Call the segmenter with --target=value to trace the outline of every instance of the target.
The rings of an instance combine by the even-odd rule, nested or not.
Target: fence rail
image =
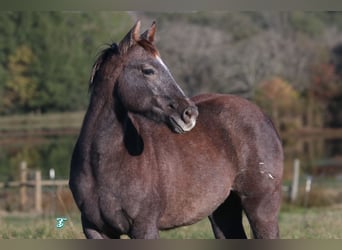
[[[19,188],[19,207],[21,211],[27,210],[27,205],[31,204],[32,207],[32,201],[29,203],[29,199],[33,200],[34,204],[34,211],[37,213],[42,213],[43,203],[43,187],[56,187],[58,192],[59,188],[68,187],[68,180],[55,180],[54,177],[46,180],[42,180],[41,170],[34,170],[34,178],[28,179],[28,173],[27,164],[23,161],[20,165],[20,180],[18,181],[0,182],[0,188]],[[295,159],[294,162],[293,178],[291,184],[286,186],[284,185],[282,186],[282,190],[290,202],[294,203],[298,199],[298,194],[300,174],[300,163],[298,159]],[[311,187],[312,177],[308,176],[306,180],[305,187],[305,199],[307,200]],[[31,191],[29,196],[28,188],[34,189],[33,196]],[[32,169],[30,172],[32,173]]]
[[[36,185],[36,181],[34,180],[30,180],[25,182],[24,183],[20,181],[0,182],[0,188],[11,187],[19,187],[23,186],[30,187],[35,187]],[[68,184],[68,180],[41,180],[41,186],[67,186]]]

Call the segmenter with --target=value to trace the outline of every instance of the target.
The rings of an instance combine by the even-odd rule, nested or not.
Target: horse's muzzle
[[[172,128],[174,132],[179,133],[181,134],[189,131],[195,127],[197,118],[199,114],[198,109],[195,105],[190,105],[184,109],[180,116],[178,115],[171,115],[170,118],[170,123]]]

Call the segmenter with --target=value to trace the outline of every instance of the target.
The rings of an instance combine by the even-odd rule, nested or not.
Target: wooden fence
[[[49,186],[62,187],[68,185],[68,180],[56,180],[52,179],[48,180],[42,180],[41,170],[34,170],[34,180],[28,180],[28,171],[26,162],[22,162],[20,165],[20,181],[15,181],[0,183],[0,188],[9,187],[19,187],[20,203],[20,210],[25,211],[28,201],[28,196],[27,187],[34,188],[34,211],[37,213],[42,213],[42,208],[43,186]]]
[[[37,213],[43,213],[43,187],[55,187],[60,188],[68,186],[68,180],[54,180],[54,172],[52,179],[50,174],[50,180],[42,180],[41,170],[34,170],[34,178],[28,179],[28,171],[26,162],[21,162],[20,167],[20,177],[19,181],[14,181],[2,183],[0,181],[0,188],[19,187],[19,207],[21,211],[25,211],[27,207],[28,199],[28,192],[27,188],[34,188],[34,200],[33,198],[34,206],[34,211]],[[294,173],[293,180],[290,186],[283,186],[283,191],[288,197],[291,202],[295,202],[297,198],[298,194],[299,178],[299,160],[295,158],[294,165]],[[311,176],[307,181],[305,190],[307,193],[310,192],[311,186]]]

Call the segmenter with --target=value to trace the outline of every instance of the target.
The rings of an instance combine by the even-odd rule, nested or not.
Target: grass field
[[[308,210],[297,208],[288,208],[280,213],[279,219],[281,238],[290,239],[342,239],[342,206],[333,206],[331,207],[313,208]],[[79,216],[76,214],[69,217],[65,223],[64,227],[60,229],[56,228],[56,222],[55,217],[44,217],[17,215],[4,215],[0,217],[0,239],[80,239],[84,238],[81,227]],[[213,235],[208,220],[204,220],[194,225],[180,228],[160,233],[161,238],[172,239],[212,239]],[[243,221],[247,229],[247,233],[250,238],[250,230],[246,220]]]

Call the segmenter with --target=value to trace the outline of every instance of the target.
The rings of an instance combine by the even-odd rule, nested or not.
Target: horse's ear
[[[119,44],[120,53],[124,54],[125,53],[126,53],[128,49],[132,46],[138,41],[139,41],[140,37],[139,32],[140,34],[140,29],[141,23],[139,19],[135,24],[122,40]]]
[[[154,42],[154,38],[156,30],[156,23],[154,20],[150,28],[151,29],[146,30],[141,36],[141,39],[143,39],[147,40],[152,43]]]

